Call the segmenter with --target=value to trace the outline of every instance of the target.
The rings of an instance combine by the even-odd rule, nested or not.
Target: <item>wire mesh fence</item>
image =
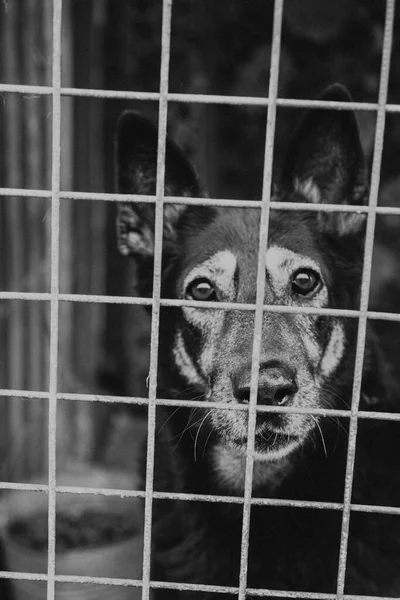
[[[2,578],[47,581],[47,600],[56,598],[56,583],[81,583],[141,587],[143,600],[149,598],[151,589],[160,588],[237,594],[243,600],[247,595],[318,599],[363,598],[344,594],[350,518],[352,511],[400,515],[398,507],[355,504],[351,502],[358,423],[362,419],[400,420],[400,414],[360,410],[361,381],[368,319],[399,322],[399,313],[373,311],[368,309],[374,234],[377,215],[400,215],[399,207],[377,206],[386,114],[400,112],[400,105],[387,103],[390,62],[393,35],[395,0],[387,0],[378,103],[348,103],[278,98],[283,0],[275,0],[268,98],[169,93],[169,76],[172,0],[163,0],[160,87],[158,92],[142,92],[61,87],[62,33],[62,0],[53,0],[52,85],[21,85],[0,82],[0,92],[50,97],[52,102],[51,189],[0,188],[0,197],[42,198],[51,201],[51,259],[50,288],[48,292],[0,291],[0,299],[46,302],[50,306],[49,382],[47,391],[8,389],[0,390],[0,396],[48,400],[48,484],[40,484],[6,481],[0,482],[0,489],[44,492],[48,497],[48,574],[0,572]],[[204,206],[259,208],[261,221],[259,247],[257,299],[255,304],[219,303],[219,309],[251,311],[255,312],[250,402],[248,406],[227,404],[218,406],[221,410],[249,410],[248,441],[244,497],[207,495],[160,492],[153,489],[156,406],[195,406],[213,408],[213,402],[163,399],[157,396],[158,333],[161,307],[194,306],[192,301],[161,298],[162,240],[164,205],[169,203]],[[271,201],[271,194],[275,128],[277,107],[301,107],[343,110],[375,111],[377,116],[370,193],[368,206],[316,205]],[[272,209],[304,211],[352,212],[368,214],[360,310],[302,308],[290,306],[264,305],[265,268],[269,215]],[[214,198],[193,198],[165,196],[164,187],[166,141],[168,106],[170,102],[262,106],[268,107],[264,160],[262,201],[254,201]],[[60,179],[62,97],[87,97],[107,99],[146,100],[158,102],[159,111],[156,195],[152,196],[61,191]],[[257,406],[258,373],[260,360],[262,317],[264,312],[325,315],[358,319],[358,332],[351,411],[330,409],[303,409],[292,407]],[[60,288],[60,207],[66,200],[115,202],[128,201],[155,204],[155,248],[153,293],[151,298],[107,295],[61,293]],[[148,398],[61,392],[59,388],[59,316],[61,303],[120,304],[147,306],[151,308],[151,341]],[[252,497],[254,435],[257,412],[303,413],[347,418],[350,423],[343,502],[321,502]],[[56,473],[57,404],[63,400],[88,403],[121,403],[146,406],[148,410],[146,481],[143,491],[58,485]],[[247,586],[247,570],[250,527],[250,508],[255,505],[268,505],[338,511],[342,513],[341,538],[336,594],[252,589]],[[239,586],[233,587],[151,581],[152,499],[176,499],[194,501],[235,503],[244,505]],[[56,494],[85,494],[139,498],[145,500],[144,523],[143,573],[142,579],[132,580],[56,574]],[[196,301],[195,305],[205,310],[215,308],[214,303]]]

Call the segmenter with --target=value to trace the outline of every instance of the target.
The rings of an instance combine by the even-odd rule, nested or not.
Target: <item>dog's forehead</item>
[[[197,227],[193,224],[189,235],[185,236],[183,254],[184,266],[188,268],[195,264],[203,263],[218,253],[229,251],[237,257],[238,264],[242,263],[247,268],[256,269],[257,264],[259,241],[260,209],[227,209],[223,208],[215,211],[214,218],[204,225]],[[300,255],[307,256],[315,262],[319,263],[320,255],[313,231],[313,222],[297,213],[295,215],[286,211],[271,211],[269,220],[268,247],[278,246]]]

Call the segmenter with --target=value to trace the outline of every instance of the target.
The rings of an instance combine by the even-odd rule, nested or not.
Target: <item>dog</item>
[[[226,502],[155,499],[153,503],[152,555],[151,580],[225,586],[239,586],[243,504],[228,500],[244,493],[255,310],[224,310],[217,307],[220,302],[255,304],[261,211],[257,208],[234,208],[164,203],[161,297],[191,301],[187,306],[160,308],[158,396],[188,401],[189,407],[157,407],[154,491],[225,496]],[[264,304],[320,309],[359,309],[367,216],[365,212],[338,212],[270,210]],[[351,406],[358,318],[263,311],[257,406],[347,410]],[[255,419],[253,497],[343,503],[349,419],[302,413],[259,410]],[[254,504],[251,509],[247,588],[328,593],[336,593],[342,518],[341,510]],[[294,135],[273,190],[273,201],[363,205],[368,201],[369,179],[355,114],[351,111],[316,108],[307,111]],[[346,594],[400,595],[400,516],[355,511],[351,513],[345,587]],[[397,424],[360,418],[352,498],[354,504],[399,506]],[[117,128],[116,155],[118,192],[125,194],[156,194],[157,126],[135,112],[122,113]],[[117,231],[119,250],[136,261],[138,294],[149,298],[152,294],[155,229],[155,204],[122,201],[118,206]],[[398,391],[372,330],[368,329],[361,397],[362,410],[398,411]],[[166,138],[165,195],[191,198],[207,196],[194,168],[170,138]],[[211,598],[212,593],[156,589],[155,598]],[[327,101],[351,101],[348,90],[335,83],[320,98]],[[196,302],[213,303],[207,309]],[[190,409],[190,401],[201,403]]]

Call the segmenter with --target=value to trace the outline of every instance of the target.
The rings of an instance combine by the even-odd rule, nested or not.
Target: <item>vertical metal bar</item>
[[[273,157],[276,116],[276,102],[278,90],[283,8],[283,0],[275,0],[269,87],[269,102],[266,135],[263,176],[262,205],[260,219],[259,248],[257,278],[257,287],[252,358],[251,385],[249,408],[248,436],[246,462],[243,516],[240,571],[239,580],[239,600],[245,600],[246,595],[251,505],[254,457],[254,443],[259,366],[262,336],[263,309],[265,289],[265,276],[266,260],[272,179]]]
[[[150,591],[151,549],[152,507],[156,414],[157,373],[158,357],[161,281],[163,226],[164,196],[165,163],[168,98],[169,68],[172,6],[172,0],[163,0],[163,7],[160,82],[159,118],[158,125],[157,179],[156,188],[154,263],[153,290],[149,379],[148,436],[147,447],[145,498],[144,535],[143,564],[143,579],[142,596],[143,600],[148,600]]]
[[[367,226],[365,243],[360,305],[360,315],[358,329],[355,366],[352,397],[345,481],[344,502],[342,522],[337,587],[337,599],[342,599],[344,593],[351,507],[350,507],[352,492],[358,423],[358,417],[357,413],[359,408],[367,326],[367,316],[371,275],[373,247],[376,216],[381,170],[381,165],[384,137],[387,99],[394,20],[395,0],[387,0],[380,82],[372,173]]]
[[[52,64],[52,192],[51,205],[52,209],[51,218],[51,287],[50,322],[49,414],[48,463],[48,560],[47,600],[55,600],[55,541],[56,493],[56,435],[57,401],[58,349],[59,286],[59,257],[60,183],[61,131],[61,44],[62,22],[62,0],[53,0],[53,41]]]

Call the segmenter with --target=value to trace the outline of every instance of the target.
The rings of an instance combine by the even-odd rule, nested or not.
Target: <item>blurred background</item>
[[[312,99],[327,85],[339,81],[349,88],[356,102],[377,102],[383,39],[385,2],[381,0],[285,0],[278,97]],[[267,97],[268,91],[273,4],[264,0],[173,0],[170,76],[170,92]],[[158,92],[159,85],[162,0],[63,0],[62,86],[67,87]],[[149,353],[149,317],[140,307],[63,302],[60,307],[59,362],[59,391],[146,397]],[[260,199],[267,108],[169,102],[168,131],[192,159],[213,197]],[[105,201],[61,200],[60,291],[71,293],[128,295],[134,293],[134,267],[116,252],[114,205]],[[116,121],[122,110],[134,107],[157,120],[158,103],[62,96],[62,190],[109,192],[114,190],[113,144]],[[131,469],[146,428],[145,408],[61,400],[58,405],[57,452],[60,466],[76,461],[91,461]],[[0,96],[0,186],[47,190],[51,188],[51,96],[2,92]],[[0,197],[0,290],[19,292],[48,292],[50,288],[50,234],[51,208],[49,198]],[[52,0],[1,0],[0,5],[0,82],[9,84],[51,85]],[[50,307],[47,301],[0,301],[0,388],[43,391],[48,389]],[[0,397],[0,480],[24,481],[47,468],[47,400]],[[400,218],[378,216],[374,252],[374,267],[370,306],[376,310],[399,311]],[[387,115],[379,204],[400,207],[400,112]],[[301,110],[292,108],[278,108],[275,151],[276,171]],[[400,10],[396,17],[388,102],[400,103]],[[362,141],[369,164],[372,160],[376,118],[373,110],[358,113]],[[397,365],[399,329],[394,324],[378,324]]]

